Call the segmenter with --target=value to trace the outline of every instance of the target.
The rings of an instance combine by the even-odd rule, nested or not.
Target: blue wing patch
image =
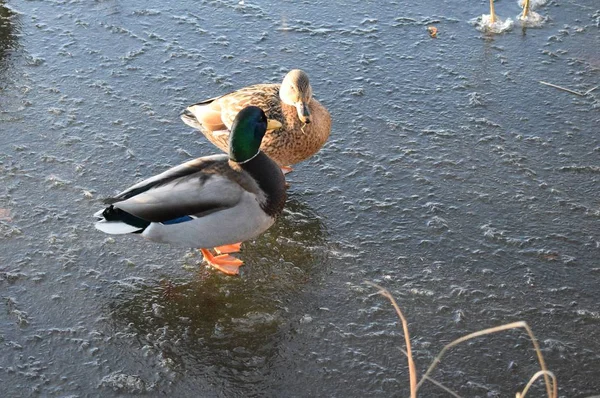
[[[164,225],[169,225],[181,223],[193,220],[194,218],[190,216],[186,215],[175,219],[164,221],[161,223]]]

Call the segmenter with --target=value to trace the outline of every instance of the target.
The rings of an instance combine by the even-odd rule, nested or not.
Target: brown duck
[[[308,76],[303,70],[295,69],[286,74],[282,84],[259,84],[246,87],[230,93],[203,101],[187,107],[180,116],[187,125],[200,130],[207,139],[223,151],[227,152],[232,122],[239,111],[250,105],[260,107],[269,118],[268,130],[262,141],[261,150],[278,164],[285,173],[292,170],[290,166],[307,159],[319,151],[329,137],[331,128],[331,117],[326,108],[313,98]]]

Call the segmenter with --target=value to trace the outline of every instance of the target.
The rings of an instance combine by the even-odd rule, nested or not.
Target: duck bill
[[[310,122],[310,112],[308,108],[308,104],[305,102],[299,102],[294,106],[296,106],[299,119],[304,123],[307,124],[311,123]]]
[[[272,131],[278,129],[282,127],[282,123],[274,119],[268,119],[267,130],[268,131]]]

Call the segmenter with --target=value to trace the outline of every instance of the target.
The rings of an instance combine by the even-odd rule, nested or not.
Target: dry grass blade
[[[584,96],[588,93],[582,93],[560,86],[550,83],[542,81],[539,81],[539,83],[561,90],[580,96]]]
[[[417,385],[417,391],[440,362],[442,356],[451,348],[461,343],[474,338],[490,334],[517,328],[524,328],[527,332],[534,346],[540,366],[542,370],[546,386],[547,393],[549,398],[557,398],[552,393],[558,389],[556,385],[552,386],[549,375],[550,373],[547,368],[537,340],[527,323],[523,321],[516,322],[486,329],[472,333],[455,340],[444,347],[434,359],[432,363]]]
[[[365,282],[368,284],[378,289],[380,294],[387,298],[392,304],[401,321],[404,333],[406,348],[406,355],[408,359],[410,388],[410,394],[411,398],[417,398],[417,378],[416,367],[413,359],[409,332],[407,322],[403,314],[391,293],[386,289],[378,285],[371,282]]]
[[[527,323],[523,321],[515,322],[474,332],[455,340],[443,347],[439,354],[435,357],[431,364],[419,382],[417,384],[417,376],[416,369],[412,355],[410,339],[407,322],[402,312],[394,298],[388,290],[372,282],[364,282],[378,289],[380,294],[387,298],[392,304],[396,312],[402,323],[407,351],[401,350],[407,357],[409,366],[410,386],[411,398],[416,398],[418,390],[426,380],[437,386],[457,398],[461,398],[459,395],[430,377],[430,375],[436,367],[441,361],[442,356],[451,348],[459,344],[474,338],[512,329],[522,328],[525,329],[534,347],[541,370],[539,371],[531,378],[522,392],[516,394],[516,398],[524,398],[532,385],[540,376],[544,376],[545,383],[547,394],[549,398],[558,398],[558,384],[555,375],[547,369],[539,344],[531,329]],[[600,398],[600,396],[587,397],[590,398]]]
[[[546,371],[541,370],[534,374],[529,381],[521,393],[517,393],[517,398],[525,398],[526,395],[529,389],[538,378],[543,375],[552,377],[554,389],[552,397],[557,397],[558,393],[557,388],[557,381],[555,376],[552,372]]]
[[[584,95],[588,95],[589,94],[598,88],[600,86],[596,86],[588,90],[584,93]]]

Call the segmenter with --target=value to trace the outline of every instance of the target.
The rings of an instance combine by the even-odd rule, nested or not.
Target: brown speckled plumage
[[[293,165],[309,158],[319,151],[328,139],[331,128],[331,118],[327,109],[311,96],[311,89],[307,82],[309,102],[308,107],[310,114],[310,124],[305,124],[299,118],[296,106],[285,104],[280,97],[281,84],[259,84],[243,88],[234,92],[189,106],[182,115],[183,122],[200,130],[206,137],[210,141],[224,152],[228,152],[229,132],[233,120],[239,111],[245,107],[251,105],[260,107],[265,113],[268,119],[279,121],[283,125],[279,128],[267,132],[262,141],[261,150],[280,166]],[[200,108],[214,116],[217,122],[209,125],[199,121],[194,113]]]

